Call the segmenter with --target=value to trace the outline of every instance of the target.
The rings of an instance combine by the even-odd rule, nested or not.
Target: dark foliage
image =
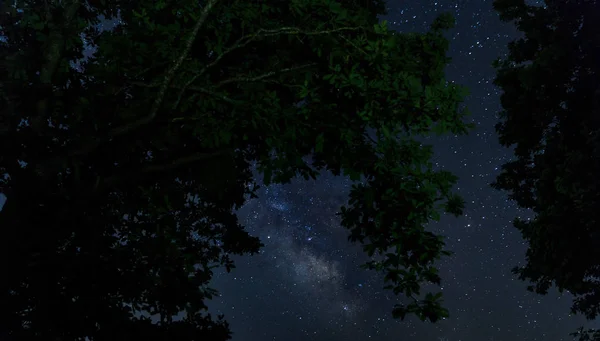
[[[505,164],[493,187],[508,191],[519,206],[533,210],[535,217],[531,220],[515,219],[514,225],[529,243],[526,265],[514,269],[521,279],[531,281],[530,290],[544,294],[554,285],[575,295],[571,312],[584,314],[588,319],[595,319],[600,311],[600,138],[600,24],[600,3],[596,1],[546,1],[546,8],[528,6],[521,0],[498,0],[493,4],[503,20],[513,20],[525,37],[509,44],[510,53],[507,59],[496,61],[497,75],[495,82],[502,90],[500,120],[496,128],[503,146],[514,146],[515,160]]]
[[[438,17],[427,34],[394,34],[375,18],[384,9],[381,1],[294,0],[290,1],[193,0],[185,1],[26,1],[17,2],[18,8],[4,1],[0,11],[0,32],[7,40],[0,43],[0,172],[7,175],[0,185],[8,200],[0,214],[1,248],[10,258],[0,269],[0,324],[14,339],[34,340],[225,340],[231,336],[226,321],[208,316],[204,302],[216,293],[208,287],[215,266],[234,267],[229,255],[257,253],[262,243],[248,234],[231,211],[255,195],[256,183],[251,174],[254,163],[263,175],[263,184],[289,182],[294,176],[315,177],[324,169],[356,179],[348,207],[341,208],[342,223],[351,233],[351,240],[362,243],[367,253],[379,258],[368,266],[384,271],[390,289],[411,299],[409,305],[395,307],[394,314],[402,318],[407,312],[432,321],[447,315],[439,294],[420,294],[421,283],[441,283],[434,262],[446,253],[442,238],[424,229],[442,210],[459,216],[464,202],[450,191],[456,179],[451,173],[432,171],[430,147],[418,144],[412,137],[433,132],[465,133],[468,126],[461,121],[466,112],[459,108],[465,90],[442,79],[448,43],[442,33],[453,24],[448,14]],[[121,22],[113,31],[98,31],[98,15],[113,19],[118,12]],[[97,49],[94,56],[82,62],[83,38]],[[375,131],[375,140],[366,131]]]

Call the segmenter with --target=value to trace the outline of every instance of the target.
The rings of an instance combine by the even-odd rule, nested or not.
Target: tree
[[[532,210],[535,216],[532,220],[515,219],[514,224],[529,244],[526,264],[513,270],[521,279],[533,282],[528,289],[544,295],[553,284],[561,291],[566,290],[575,296],[571,312],[584,314],[588,319],[594,319],[600,311],[600,224],[600,140],[600,27],[596,24],[600,18],[600,4],[594,1],[546,1],[546,7],[527,6],[522,0],[498,0],[493,4],[503,20],[514,21],[525,37],[510,43],[508,58],[494,62],[498,72],[494,83],[502,89],[500,121],[496,127],[500,141],[505,146],[514,146],[515,160],[505,164],[492,187],[509,191],[509,195],[520,207]]]
[[[456,179],[450,172],[431,170],[431,148],[415,141],[415,136],[432,132],[465,133],[469,126],[462,121],[467,112],[459,106],[465,94],[464,88],[443,81],[448,43],[442,33],[454,23],[450,15],[439,16],[426,34],[395,34],[375,17],[383,11],[382,1],[293,0],[264,2],[227,0],[187,1],[32,1],[19,1],[15,7],[4,2],[0,16],[2,41],[0,167],[7,175],[0,187],[8,199],[0,215],[3,230],[2,249],[12,256],[3,266],[0,292],[2,328],[15,338],[75,340],[85,337],[96,340],[225,340],[231,336],[225,319],[207,315],[204,301],[216,293],[208,287],[214,267],[234,268],[230,254],[255,254],[262,244],[239,224],[232,210],[256,195],[257,183],[251,174],[255,162],[265,185],[288,182],[296,175],[315,178],[324,169],[356,179],[348,207],[341,207],[342,223],[375,260],[367,265],[384,272],[390,289],[411,299],[410,305],[394,307],[396,317],[411,313],[432,321],[447,315],[438,293],[420,294],[421,283],[441,281],[433,262],[445,254],[443,238],[424,229],[427,221],[438,219],[441,210],[460,215],[464,201],[450,190]],[[115,30],[100,32],[95,26],[99,16],[121,19]],[[97,50],[91,58],[82,62],[82,37]],[[158,322],[150,320],[145,312],[158,317]],[[80,61],[80,69],[69,66]]]

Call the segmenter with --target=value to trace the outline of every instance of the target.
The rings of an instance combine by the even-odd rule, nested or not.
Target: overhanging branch
[[[200,29],[206,20],[210,11],[218,0],[209,0],[202,12],[190,36],[187,40],[183,51],[179,56],[165,77],[154,102],[149,115],[143,118],[124,126],[113,129],[109,134],[112,137],[118,136],[128,132],[138,127],[148,123],[154,119],[163,100],[167,89],[170,85],[178,69],[180,68],[188,54],[195,39]]]
[[[168,71],[162,83],[148,115],[132,122],[115,128],[108,132],[108,140],[127,133],[151,122],[156,116],[166,94],[167,89],[170,88],[175,75],[180,68],[189,53],[201,27],[204,25],[209,13],[218,0],[209,0],[202,12],[190,36],[187,40],[183,51],[172,66]],[[261,38],[280,35],[322,35],[342,32],[345,31],[356,31],[363,30],[363,27],[344,27],[326,30],[306,31],[296,27],[283,27],[278,29],[260,29],[255,33],[250,35],[244,36],[237,40],[235,44],[228,48],[212,62],[206,66],[189,81],[185,84],[189,86],[192,82],[203,74],[210,68],[216,65],[225,55],[254,41]],[[261,75],[252,77],[248,76],[243,76],[230,79],[217,83],[217,87],[234,82],[241,82],[266,81],[267,78],[278,72],[285,72],[316,65],[315,63],[299,66],[268,73]],[[70,152],[68,156],[75,156],[84,155],[90,152],[99,146],[105,140],[97,139],[82,148]],[[180,89],[178,104],[183,93],[186,87]],[[211,90],[200,88],[194,88],[194,90],[206,92]],[[230,101],[232,100],[225,97],[220,97],[225,100]]]
[[[204,25],[209,13],[218,0],[209,0],[202,12],[190,36],[187,40],[183,51],[175,61],[173,65],[168,71],[161,85],[158,93],[156,99],[155,99],[148,115],[142,118],[125,125],[113,129],[109,132],[108,137],[110,139],[127,133],[150,122],[155,118],[162,103],[167,90],[169,87],[176,73],[179,69],[188,55],[192,45],[196,38],[200,29]],[[70,153],[70,156],[84,155],[95,149],[102,141],[102,140],[97,139],[86,146]]]
[[[268,80],[269,77],[295,71],[317,65],[317,63],[309,63],[301,65],[268,72],[255,76],[243,76],[227,79],[216,84],[214,87],[217,88],[230,83],[257,82],[270,82],[275,80]],[[216,97],[226,102],[233,104],[238,102],[223,94],[204,87],[190,86],[190,84],[196,80],[198,76],[194,76],[182,86],[179,86],[172,84],[168,86],[169,88],[178,89],[180,90],[177,100],[173,107],[176,108],[181,99],[183,93],[187,90],[195,91],[204,93],[208,95]],[[129,81],[128,83],[130,84],[148,88],[154,88],[159,85],[136,81]]]
[[[252,42],[262,38],[283,35],[322,35],[347,31],[353,31],[362,30],[362,27],[343,27],[335,29],[311,31],[305,31],[296,27],[284,27],[277,29],[259,29],[256,33],[240,37],[236,42],[229,47],[225,49],[225,51],[216,57],[216,59],[201,69],[197,75],[200,76],[206,72],[209,69],[217,64],[222,58],[235,50],[246,46]]]
[[[344,27],[326,30],[306,31],[296,27],[284,27],[277,29],[259,29],[256,33],[239,38],[236,42],[222,53],[212,62],[207,65],[182,87],[173,108],[178,105],[184,92],[196,79],[202,75],[210,68],[214,66],[226,55],[258,39],[273,36],[284,35],[322,35],[350,31],[362,30],[362,27]],[[154,119],[163,100],[167,90],[170,86],[176,72],[181,66],[190,50],[199,30],[205,21],[211,8],[216,4],[217,0],[210,0],[204,9],[196,25],[192,34],[186,43],[186,47],[176,62],[166,75],[155,100],[149,115],[131,123],[114,129],[109,134],[110,138],[121,135],[148,123]],[[216,87],[235,82],[247,82],[258,81],[269,77],[277,73],[293,71],[302,68],[317,65],[313,63],[300,66],[267,73],[258,76],[252,77],[247,76],[230,79],[217,83]],[[197,88],[197,91],[209,91],[203,88]]]

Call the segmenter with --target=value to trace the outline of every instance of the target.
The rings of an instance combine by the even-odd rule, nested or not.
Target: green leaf
[[[323,152],[324,136],[324,134],[319,134],[316,139],[315,152],[319,153]]]

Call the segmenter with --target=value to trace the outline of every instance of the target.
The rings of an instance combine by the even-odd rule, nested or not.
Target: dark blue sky
[[[406,32],[424,32],[439,12],[450,11],[455,15],[457,26],[448,33],[452,62],[447,69],[447,78],[468,87],[471,93],[466,102],[478,127],[467,136],[434,138],[427,141],[435,146],[437,167],[449,170],[460,177],[457,188],[467,201],[466,215],[460,218],[446,217],[430,228],[447,236],[447,247],[456,254],[440,263],[446,304],[451,317],[433,325],[410,318],[402,322],[391,319],[391,309],[399,298],[384,290],[381,276],[358,268],[366,259],[359,246],[347,243],[347,231],[341,227],[335,213],[346,200],[350,184],[346,179],[325,174],[317,181],[298,181],[286,186],[273,186],[239,210],[239,217],[252,233],[261,237],[266,245],[261,255],[237,258],[238,267],[228,274],[217,274],[212,285],[221,291],[221,296],[210,302],[211,312],[224,314],[234,332],[233,341],[357,341],[362,340],[393,341],[502,341],[569,340],[568,334],[585,321],[580,317],[569,317],[570,296],[561,297],[554,291],[545,297],[529,293],[525,290],[526,285],[509,272],[512,267],[524,261],[525,244],[511,222],[516,215],[526,216],[528,212],[519,211],[506,195],[489,187],[502,164],[511,158],[511,150],[500,147],[494,130],[499,104],[499,91],[492,84],[494,73],[490,62],[505,55],[507,43],[519,35],[510,24],[501,23],[492,8],[492,0],[413,0],[409,1],[389,0],[389,13],[385,18],[393,29]],[[4,198],[0,197],[0,210]]]
[[[510,159],[512,150],[500,147],[494,130],[499,104],[499,90],[493,85],[494,71],[490,64],[496,58],[505,56],[508,42],[519,36],[513,25],[499,21],[491,0],[413,0],[409,1],[389,0],[389,13],[385,18],[393,29],[406,32],[424,32],[439,12],[449,11],[454,14],[458,25],[448,33],[452,62],[446,70],[447,79],[466,86],[472,91],[466,102],[478,127],[467,136],[432,138],[427,141],[436,147],[435,165],[459,176],[458,190],[467,201],[466,215],[460,218],[446,217],[430,228],[447,236],[447,246],[456,253],[439,264],[443,278],[443,292],[451,317],[434,325],[411,318],[402,322],[391,319],[391,308],[399,298],[381,289],[383,284],[380,275],[358,269],[365,258],[359,246],[348,244],[346,230],[339,226],[335,213],[347,198],[350,182],[326,174],[316,182],[297,181],[289,185],[273,187],[241,209],[238,215],[252,233],[261,237],[266,245],[261,255],[237,258],[238,268],[228,274],[218,274],[212,284],[223,294],[210,303],[211,311],[225,314],[234,332],[233,341],[299,340],[336,341],[372,340],[385,341],[437,341],[570,340],[568,334],[586,321],[580,317],[569,317],[570,297],[553,291],[545,297],[526,292],[526,285],[510,273],[510,269],[524,261],[525,244],[511,222],[514,217],[528,215],[506,199],[506,195],[489,187],[501,165]]]

